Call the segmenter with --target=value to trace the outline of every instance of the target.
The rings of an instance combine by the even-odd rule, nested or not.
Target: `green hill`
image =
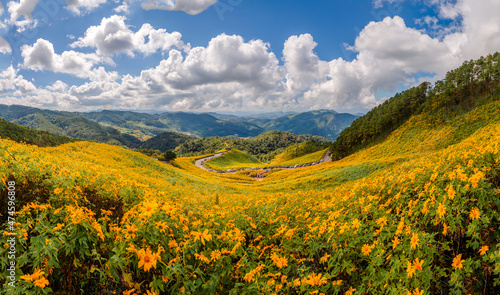
[[[12,105],[13,106],[0,105],[0,116],[12,122],[31,128],[49,132],[58,135],[97,141],[106,143],[134,148],[139,146],[141,141],[135,137],[127,134],[124,134],[113,128],[104,126],[88,119],[77,113],[52,111],[50,110],[44,110],[28,107]]]
[[[285,151],[286,148],[294,144],[314,140],[318,143],[327,143],[326,139],[319,136],[303,135],[298,135],[286,132],[278,131],[267,131],[254,137],[246,139],[240,139],[216,137],[200,138],[187,141],[176,148],[175,152],[180,155],[188,156],[195,155],[201,155],[213,153],[225,147],[225,141],[232,147],[245,152],[256,157],[263,162],[269,162],[277,155]]]
[[[51,146],[55,146],[75,141],[75,139],[67,137],[50,134],[49,132],[41,131],[25,127],[17,124],[11,123],[4,119],[0,119],[0,138],[9,139],[18,142],[24,142],[29,144],[36,145],[42,147]]]
[[[261,167],[265,165],[265,164],[261,162],[255,157],[241,151],[235,150],[230,151],[232,152],[227,153],[220,157],[205,162],[204,164],[209,168],[215,170],[229,170],[243,168],[248,168]]]

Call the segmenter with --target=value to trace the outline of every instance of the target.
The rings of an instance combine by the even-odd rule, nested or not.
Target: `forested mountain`
[[[0,117],[28,127],[46,131],[54,134],[93,140],[135,148],[140,147],[142,141],[150,139],[165,132],[175,132],[202,137],[219,136],[253,137],[270,130],[284,131],[299,134],[319,135],[332,140],[357,117],[349,114],[337,114],[336,112],[327,110],[315,111],[297,114],[290,114],[273,119],[256,117],[240,117],[210,113],[187,113],[183,112],[156,114],[151,114],[126,111],[112,111],[106,110],[98,112],[65,112],[45,110],[30,107],[11,105],[13,106],[0,105]],[[153,140],[145,145],[149,148],[163,150],[171,144],[162,142],[164,136]]]
[[[302,113],[286,115],[272,120],[260,120],[264,129],[269,130],[276,130],[289,132],[297,134],[308,134],[321,136],[333,140],[338,137],[342,130],[346,128],[358,117],[354,115],[345,113],[338,113],[332,110],[319,110]]]
[[[75,139],[63,136],[54,135],[47,132],[33,129],[22,126],[8,121],[0,118],[0,138],[9,139],[18,142],[24,142],[30,144],[36,145],[41,147],[52,146],[56,146],[62,144],[71,142],[76,141]]]
[[[140,144],[140,149],[149,149],[158,150],[163,153],[168,150],[172,150],[179,146],[187,141],[195,139],[195,137],[187,135],[181,133],[171,132],[164,132]]]
[[[500,74],[500,52],[474,61],[467,61],[460,67],[447,73],[445,79],[436,82],[434,87],[425,82],[418,86],[397,94],[393,97],[356,120],[347,128],[341,134],[332,144],[330,149],[333,159],[341,158],[351,154],[356,151],[382,141],[412,116],[425,112],[432,115],[428,120],[435,125],[450,118],[461,112],[467,111],[485,102],[497,99],[493,94],[499,92]]]
[[[31,128],[49,132],[56,135],[65,136],[102,142],[110,144],[131,147],[138,147],[141,141],[133,136],[124,134],[113,128],[104,126],[91,120],[86,118],[79,113],[44,110],[28,107],[12,105],[13,106],[0,105],[0,116],[12,122]]]

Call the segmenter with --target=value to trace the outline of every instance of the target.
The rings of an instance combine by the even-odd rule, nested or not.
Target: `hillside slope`
[[[431,106],[410,117],[382,141],[335,161],[305,168],[270,172],[260,183],[240,174],[218,174],[198,169],[193,163],[197,157],[177,158],[171,166],[119,147],[87,142],[70,143],[54,148],[41,148],[0,139],[0,202],[6,203],[8,186],[15,180],[15,190],[24,196],[17,201],[15,232],[19,238],[16,250],[20,260],[18,293],[94,293],[98,292],[174,294],[178,293],[209,294],[281,293],[292,294],[496,294],[500,283],[500,123],[499,88],[497,79],[483,92],[460,96],[435,95]],[[1,263],[0,280],[6,281],[7,263]],[[0,206],[1,219],[6,229],[6,206]],[[6,257],[9,247],[0,247],[0,257]],[[2,292],[7,293],[8,285],[2,285]]]
[[[48,146],[54,146],[75,141],[76,140],[68,137],[54,135],[44,131],[41,131],[25,127],[17,124],[11,123],[4,119],[0,119],[0,138],[9,139],[18,142],[23,142],[43,147]]]

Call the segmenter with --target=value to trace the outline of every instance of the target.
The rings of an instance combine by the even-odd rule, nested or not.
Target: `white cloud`
[[[202,12],[212,5],[218,1],[216,0],[159,0],[157,1],[142,2],[141,7],[145,10],[158,10],[179,11],[183,11],[191,15],[196,15]]]
[[[383,7],[385,2],[389,3],[390,4],[402,2],[405,0],[374,0],[373,3],[374,8],[381,8]]]
[[[46,87],[49,90],[55,92],[65,92],[67,89],[68,85],[60,80],[55,81],[53,84]]]
[[[462,35],[461,39],[462,45],[461,47],[464,59],[475,59],[483,55],[500,51],[500,19],[499,15],[500,9],[500,1],[496,0],[460,0],[457,2],[462,18]],[[462,40],[468,40],[465,42]]]
[[[124,16],[114,15],[110,17],[102,19],[100,25],[89,27],[86,31],[84,37],[79,38],[79,40],[71,44],[71,47],[89,47],[96,48],[96,54],[105,55],[109,56],[121,53],[125,53],[134,57],[134,52],[138,51],[146,54],[150,54],[160,50],[165,52],[174,47],[186,50],[190,47],[181,41],[182,35],[178,32],[169,33],[164,29],[155,29],[149,24],[144,24],[137,32],[133,32],[125,22],[126,18]]]
[[[22,75],[17,74],[18,71],[13,68],[13,66],[11,66],[6,69],[0,73],[0,93],[4,93],[7,91],[14,92],[15,95],[21,95],[31,93],[35,91],[36,87],[31,82],[24,79]]]
[[[66,0],[67,5],[67,9],[78,15],[83,13],[88,12],[98,7],[106,2],[106,0]]]
[[[269,49],[269,45],[260,40],[244,41],[242,37],[222,34],[212,39],[206,47],[197,47],[190,50],[185,57],[176,49],[170,50],[168,58],[161,61],[157,67],[142,71],[140,75],[134,77],[130,75],[123,76],[120,83],[114,82],[106,83],[100,78],[79,86],[73,86],[68,91],[71,96],[77,97],[82,104],[88,106],[100,105],[109,103],[112,107],[141,109],[152,108],[186,108],[190,109],[205,108],[232,107],[241,108],[249,105],[261,107],[283,102],[276,96],[277,90],[283,82],[284,73],[275,55]]]
[[[12,49],[9,43],[2,37],[0,37],[0,53],[4,54],[13,52],[12,51]]]
[[[286,84],[288,91],[300,91],[312,84],[316,80],[324,76],[328,66],[326,62],[320,60],[313,50],[317,45],[317,43],[313,41],[313,37],[309,34],[305,34],[298,36],[292,36],[284,43],[283,58],[287,73],[286,76]]]
[[[141,73],[141,78],[148,83],[160,87],[168,86],[175,89],[188,89],[194,86],[221,83],[236,82],[251,88],[266,90],[275,88],[277,84],[281,82],[282,77],[276,56],[269,49],[269,45],[260,40],[253,40],[245,43],[241,36],[230,36],[223,34],[212,39],[206,48],[198,47],[191,49],[184,60],[179,50],[171,50],[168,59],[162,61],[159,66],[154,69],[146,70]]]
[[[375,98],[383,91],[393,92],[402,84],[409,87],[424,80],[421,73],[429,73],[430,80],[442,78],[446,72],[460,65],[463,61],[500,50],[500,20],[496,12],[500,11],[500,3],[496,0],[458,0],[453,7],[438,18],[425,16],[418,21],[430,29],[438,30],[440,34],[430,35],[424,31],[408,27],[400,16],[389,17],[381,21],[369,23],[358,35],[353,45],[347,47],[357,55],[351,62],[343,59],[323,60],[313,51],[318,46],[311,35],[292,36],[285,42],[283,52],[283,65],[281,65],[267,43],[260,40],[245,41],[241,36],[222,34],[213,38],[206,47],[191,48],[183,43],[181,34],[177,32],[169,33],[162,29],[155,29],[148,23],[135,30],[127,24],[125,17],[116,15],[103,19],[99,25],[91,27],[71,47],[95,48],[95,53],[82,53],[71,50],[56,54],[52,43],[41,38],[31,46],[22,46],[23,68],[35,70],[47,70],[74,75],[88,80],[85,84],[69,86],[60,80],[44,88],[33,91],[32,83],[21,78],[12,67],[1,73],[0,88],[6,93],[17,93],[29,103],[62,108],[94,109],[99,108],[149,109],[280,108],[334,108],[338,110],[367,109],[379,103]],[[111,57],[118,54],[151,54],[160,51],[166,56],[154,67],[144,70],[137,76],[128,75],[122,76],[113,71],[108,72],[101,64],[112,62]],[[450,2],[437,0],[423,0],[439,8]],[[443,16],[456,17],[450,26],[444,28]]]
[[[74,75],[81,78],[88,78],[91,76],[94,65],[105,62],[110,62],[109,59],[105,59],[95,54],[88,54],[72,51],[64,51],[61,55],[55,53],[53,45],[49,41],[42,39],[38,39],[36,43],[31,46],[27,45],[22,46],[21,50],[21,54],[24,60],[23,66],[28,69],[37,71],[40,70],[47,70],[59,73],[64,73]]]
[[[11,1],[7,3],[8,11],[10,15],[10,19],[9,23],[10,23],[18,27],[18,31],[22,31],[30,27],[36,27],[37,22],[33,20],[32,13],[35,7],[38,3],[38,0],[20,0],[19,2]]]
[[[321,61],[313,51],[316,44],[310,35],[292,36],[285,43],[284,55],[287,77],[297,78],[292,80],[301,83],[300,87],[295,87],[296,95],[303,95],[306,100],[305,104],[317,108],[350,108],[361,107],[369,108],[376,105],[375,94],[379,91],[394,91],[400,83],[410,84],[416,81],[411,78],[419,72],[444,74],[450,68],[459,65],[460,61],[453,53],[446,43],[433,38],[415,29],[407,27],[401,17],[388,17],[380,22],[371,22],[360,33],[351,49],[358,53],[356,59],[350,62],[339,58],[329,62]]]

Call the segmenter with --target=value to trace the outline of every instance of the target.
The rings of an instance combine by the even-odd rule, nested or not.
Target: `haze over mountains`
[[[48,110],[16,105],[0,105],[0,117],[12,122],[28,127],[49,132],[56,135],[100,141],[107,143],[132,147],[140,147],[143,141],[151,140],[158,141],[162,139],[154,137],[166,132],[178,132],[180,137],[186,139],[188,134],[200,137],[221,136],[253,137],[269,130],[285,131],[297,134],[307,134],[320,136],[333,140],[358,117],[347,113],[340,114],[332,110],[320,110],[296,114],[292,113],[275,118],[276,114],[268,114],[264,116],[248,117],[242,117],[212,113],[190,113],[182,112],[155,114],[142,113],[129,111],[116,111],[106,110],[98,112],[69,112]],[[167,136],[172,139],[172,134]]]

